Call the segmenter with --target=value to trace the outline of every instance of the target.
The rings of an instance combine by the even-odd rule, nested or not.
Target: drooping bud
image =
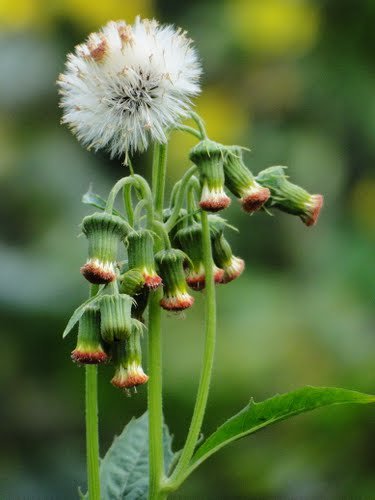
[[[131,311],[133,300],[129,295],[123,294],[119,294],[115,295],[104,295],[100,301],[101,323],[101,337],[108,343],[112,343],[116,340],[124,340],[128,338],[132,330],[132,324]]]
[[[223,146],[211,140],[205,139],[197,144],[190,152],[190,159],[199,168],[200,181],[202,188],[201,198],[199,204],[202,209],[211,212],[216,212],[228,207],[231,201],[224,191],[224,177],[223,162],[225,153]]]
[[[222,233],[220,235],[216,235],[212,240],[212,244],[213,258],[216,265],[223,269],[224,273],[221,283],[225,284],[235,279],[241,275],[245,267],[245,263],[243,259],[233,256],[233,254],[230,245]]]
[[[95,213],[84,218],[82,222],[82,230],[88,240],[88,259],[85,265],[81,268],[81,272],[86,279],[94,284],[105,284],[111,282],[116,278],[116,274],[115,270],[118,244],[127,234],[127,225],[120,217],[106,213]]]
[[[306,226],[313,226],[317,221],[324,200],[322,194],[310,194],[305,190],[299,186],[289,182],[288,177],[284,171],[286,167],[280,166],[274,166],[266,169],[259,173],[257,177],[258,182],[269,189],[271,193],[271,197],[267,206],[276,208],[287,213],[299,216]]]
[[[108,356],[104,350],[101,340],[100,329],[100,313],[99,309],[92,307],[87,307],[84,312],[79,321],[77,343],[76,347],[71,354],[72,361],[82,364],[97,364],[105,362],[108,360]]]
[[[186,281],[191,288],[198,291],[204,289],[206,279],[203,261],[202,246],[202,232],[201,227],[197,222],[191,225],[178,231],[176,235],[176,239],[179,243],[180,247],[189,258],[191,262],[191,266],[187,272]],[[213,273],[215,282],[220,283],[224,275],[224,271],[213,264]]]
[[[129,269],[136,269],[141,272],[146,286],[150,289],[156,289],[161,284],[162,280],[157,274],[155,268],[154,255],[153,246],[154,248],[154,243],[152,235],[150,231],[143,229],[130,232],[127,238],[128,248],[128,263]]]
[[[256,181],[252,173],[244,164],[243,159],[242,148],[235,146],[227,147],[227,152],[224,163],[225,183],[228,188],[235,196],[239,198],[243,209],[248,213],[252,213],[258,210],[270,197],[270,192],[268,188],[261,185]]]
[[[184,264],[187,260],[187,256],[180,250],[176,249],[167,249],[156,254],[155,259],[158,267],[158,271],[162,278],[164,287],[163,290],[163,297],[160,302],[161,307],[166,310],[175,311],[181,311],[192,306],[194,302],[194,298],[188,294],[185,278]]]
[[[119,342],[114,345],[114,359],[116,368],[114,377],[112,378],[111,383],[115,386],[121,389],[129,389],[145,383],[148,381],[148,377],[144,372],[141,364],[142,360],[141,344],[140,343],[141,332],[139,328],[135,323],[130,335],[128,339],[124,342]]]
[[[144,277],[140,270],[136,269],[130,269],[120,276],[120,284],[119,291],[132,297],[140,293],[144,287],[145,281]]]

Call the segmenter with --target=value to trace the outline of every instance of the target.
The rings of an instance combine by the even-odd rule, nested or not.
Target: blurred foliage
[[[75,498],[77,484],[84,484],[83,371],[72,365],[68,356],[74,345],[73,335],[62,343],[61,333],[73,308],[87,296],[87,287],[77,271],[85,257],[86,243],[79,236],[78,224],[87,210],[79,201],[91,181],[102,196],[124,171],[119,161],[110,161],[106,155],[87,153],[61,125],[54,79],[63,68],[66,52],[109,18],[133,19],[137,13],[183,26],[196,41],[205,70],[202,95],[196,102],[214,139],[251,147],[245,159],[255,172],[272,164],[289,165],[289,174],[311,192],[323,192],[327,201],[317,228],[306,229],[299,220],[283,215],[246,217],[234,201],[228,215],[241,231],[229,235],[236,253],[248,261],[246,276],[218,290],[219,329],[215,372],[205,429],[206,434],[247,403],[251,395],[257,400],[307,384],[339,386],[374,392],[374,311],[375,273],[374,261],[375,159],[375,74],[373,31],[375,3],[369,0],[354,3],[348,0],[213,0],[181,2],[170,0],[109,0],[105,2],[28,0],[0,1],[0,154],[1,277],[0,281],[1,337],[4,356],[0,367],[1,409],[0,498]],[[373,456],[374,412],[367,408],[327,410],[283,424],[234,445],[214,457],[190,478],[176,498],[371,498],[375,496],[374,460]],[[202,302],[197,295],[197,305],[185,318],[165,317],[165,412],[178,448],[182,444],[192,409],[202,350]],[[146,406],[145,389],[130,400],[110,386],[111,367],[101,369],[100,391],[102,447],[104,451],[132,414],[140,415]],[[178,132],[173,134],[170,155],[170,184],[186,169],[191,139]],[[137,158],[138,171],[149,172],[149,157]]]

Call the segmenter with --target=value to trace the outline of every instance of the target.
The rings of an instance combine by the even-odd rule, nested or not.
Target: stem
[[[189,180],[197,171],[197,167],[194,165],[187,170],[182,178],[179,182],[180,183],[178,191],[176,195],[176,199],[174,207],[171,215],[165,225],[168,232],[171,230],[179,218],[185,195]]]
[[[157,290],[151,293],[149,304],[149,321],[148,344],[148,369],[149,373],[148,392],[149,439],[149,499],[155,500],[160,498],[160,490],[164,475],[163,436],[162,386],[162,363],[161,340],[161,310],[159,302],[162,296],[162,291],[160,287]]]
[[[150,294],[148,325],[149,329],[148,336],[148,368],[149,372],[148,393],[149,443],[149,500],[161,500],[167,497],[161,490],[161,486],[164,481],[163,421],[162,394],[162,357],[161,334],[161,311],[160,302],[163,293],[161,287]],[[166,167],[166,146],[155,144],[154,151],[152,181],[155,211],[152,215],[152,227],[159,229],[165,227],[161,224],[164,198]],[[164,240],[169,242],[168,233],[163,231]],[[157,251],[162,246],[162,240],[155,245]],[[154,214],[159,221],[154,221]]]
[[[174,130],[177,130],[189,133],[199,139],[203,139],[203,137],[200,131],[198,131],[192,127],[185,125],[179,125],[175,127]]]
[[[97,383],[97,365],[86,365],[85,370],[85,407],[86,435],[87,474],[88,490],[88,494],[89,500],[100,500],[99,460],[99,444],[98,421],[98,406]],[[96,285],[92,285],[90,289],[90,297],[95,296],[100,288]]]
[[[215,289],[213,273],[213,265],[211,245],[209,227],[207,213],[203,210],[201,214],[202,227],[203,249],[203,257],[206,279],[206,302],[205,306],[206,312],[205,341],[205,345],[203,359],[203,363],[194,411],[185,445],[182,451],[181,456],[175,469],[169,480],[165,481],[164,486],[164,491],[173,491],[177,489],[186,477],[185,471],[187,470],[199,437],[206,407],[211,379],[216,339],[216,304]]]
[[[125,212],[128,218],[128,221],[131,227],[134,225],[134,215],[132,202],[131,191],[131,184],[126,184],[123,188],[123,199]]]
[[[162,216],[164,201],[165,184],[166,174],[167,152],[167,144],[159,144],[155,146],[154,152],[153,171],[153,178],[154,200],[155,214],[158,219],[161,220]],[[155,158],[157,154],[157,162]],[[158,147],[158,150],[155,149]]]
[[[207,138],[207,134],[204,123],[201,117],[195,112],[191,111],[190,114],[191,118],[194,120],[197,125],[199,129],[202,140]]]

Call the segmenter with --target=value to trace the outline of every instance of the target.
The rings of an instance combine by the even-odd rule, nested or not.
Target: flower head
[[[64,111],[62,122],[68,125],[83,144],[96,150],[106,148],[114,156],[147,148],[149,141],[166,142],[165,130],[173,126],[186,114],[190,107],[190,98],[198,94],[200,89],[198,82],[201,71],[196,52],[185,33],[170,26],[159,26],[155,20],[143,20],[138,17],[132,26],[122,21],[115,22],[111,21],[98,32],[90,34],[86,43],[76,46],[74,55],[69,53],[65,71],[58,79],[61,97],[61,106]]]
[[[105,342],[110,343],[114,342],[116,340],[124,340],[128,338],[132,330],[132,323],[131,312],[133,300],[129,295],[123,294],[117,294],[115,295],[104,295],[100,301],[101,323],[101,335]]]
[[[192,306],[194,302],[194,298],[188,294],[184,270],[184,264],[187,260],[187,256],[180,250],[176,249],[167,249],[157,253],[155,257],[158,269],[163,281],[163,297],[160,302],[161,307],[166,310],[173,311],[182,311]]]
[[[243,159],[242,148],[236,146],[232,146],[227,148],[226,158],[224,163],[225,181],[227,187],[236,197],[240,198],[240,201],[245,212],[249,213],[253,213],[261,208],[265,202],[269,199],[270,195],[269,189],[260,185],[254,178],[251,172],[244,163]]]
[[[93,307],[87,307],[79,321],[77,344],[75,349],[71,352],[71,357],[74,362],[81,364],[99,364],[107,361],[108,357],[102,346],[100,331],[100,314],[99,310]]]
[[[155,289],[162,283],[162,279],[158,275],[155,269],[154,254],[154,240],[151,232],[145,229],[142,229],[130,232],[127,238],[128,262],[129,269],[131,270],[135,269],[139,271],[143,277],[145,286],[150,289]]]
[[[114,281],[116,274],[115,270],[118,244],[127,234],[127,225],[120,217],[105,213],[95,213],[85,217],[82,222],[82,231],[88,239],[88,259],[85,265],[81,268],[81,272],[86,279],[94,284],[105,284]]]
[[[310,194],[301,187],[290,182],[284,171],[286,167],[280,166],[274,166],[266,169],[259,173],[257,179],[260,184],[267,187],[271,193],[271,197],[266,206],[275,207],[282,211],[290,214],[299,216],[306,226],[312,226],[316,224],[324,201],[323,195],[319,194]]]

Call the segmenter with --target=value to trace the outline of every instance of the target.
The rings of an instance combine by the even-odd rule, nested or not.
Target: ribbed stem
[[[205,307],[206,311],[205,344],[201,374],[194,411],[187,439],[176,467],[172,475],[164,484],[164,491],[173,491],[177,489],[186,477],[185,472],[187,470],[199,437],[206,407],[211,379],[216,339],[216,303],[210,234],[207,213],[203,211],[201,215],[202,225],[202,244],[203,256],[206,278],[206,303]]]

